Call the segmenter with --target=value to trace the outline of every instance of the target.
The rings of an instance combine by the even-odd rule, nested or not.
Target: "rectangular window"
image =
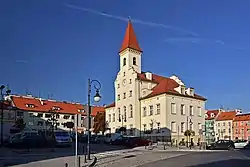
[[[171,114],[176,114],[176,107],[175,103],[171,103]]]
[[[250,134],[250,129],[246,130],[248,131],[248,134]]]
[[[185,126],[184,128],[185,124],[184,122],[181,122],[181,131],[183,134],[184,131]]]
[[[68,115],[64,115],[63,118],[65,119],[69,119],[71,117]]]
[[[33,117],[34,116],[33,113],[29,113],[29,117]]]
[[[171,122],[171,132],[175,133],[176,131],[176,122],[172,121],[174,122]]]
[[[201,117],[202,116],[202,112],[201,107],[197,107],[198,112],[198,116]]]
[[[156,113],[158,116],[160,113],[160,104],[157,104],[156,107],[157,108]]]
[[[51,114],[45,114],[45,118],[51,118]]]
[[[126,93],[123,93],[123,99],[126,99]]]
[[[58,114],[56,114],[56,119],[59,119],[60,117],[60,115]]]
[[[129,84],[132,84],[132,79],[130,79],[129,82]]]
[[[129,96],[132,97],[132,90],[130,90],[130,92]]]
[[[153,115],[153,105],[150,105],[149,108],[150,109],[149,114],[150,116]]]
[[[193,106],[190,106],[189,110],[190,114],[188,115],[193,116],[194,115],[193,110]]]
[[[37,117],[43,117],[43,113],[37,113]]]
[[[118,83],[117,88],[120,88],[120,84],[119,85]]]
[[[231,133],[231,128],[230,129],[229,127],[228,132]]]
[[[218,127],[220,127],[220,123],[218,123]]]
[[[144,117],[148,115],[147,114],[146,107],[143,107],[143,115]]]
[[[223,129],[223,133],[226,133],[226,129]]]
[[[225,126],[225,122],[223,122],[223,126]]]
[[[115,122],[115,113],[113,113],[112,121]]]
[[[120,94],[118,94],[117,99],[118,100],[120,100]]]
[[[25,114],[23,112],[19,111],[17,111],[17,116],[23,116]]]
[[[185,105],[183,104],[181,104],[181,115],[185,115]]]
[[[108,117],[109,122],[111,122],[111,114],[109,114]]]

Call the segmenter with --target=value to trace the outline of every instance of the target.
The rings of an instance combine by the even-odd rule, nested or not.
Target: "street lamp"
[[[1,100],[1,145],[3,145],[3,130],[4,122],[3,124],[4,110],[4,95],[9,95],[11,92],[11,91],[8,87],[5,94],[3,92],[3,91],[5,88],[4,84],[3,86],[2,84],[0,88]]]
[[[90,152],[91,154],[90,149],[91,151],[90,146],[90,138],[91,132],[90,134],[91,122],[91,107],[90,102],[91,104],[91,97],[90,99],[91,93],[91,88],[92,84],[94,84],[94,88],[96,92],[96,94],[94,96],[94,100],[95,102],[99,102],[101,99],[101,95],[100,97],[99,91],[101,88],[101,84],[98,80],[94,80],[88,79],[88,115],[87,113],[88,120],[88,124],[87,129],[88,137],[87,135],[88,139],[87,148],[88,160],[90,160]]]

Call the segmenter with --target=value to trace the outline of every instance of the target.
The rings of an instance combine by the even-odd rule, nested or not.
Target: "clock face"
[[[123,80],[123,84],[125,87],[126,83],[126,79]]]

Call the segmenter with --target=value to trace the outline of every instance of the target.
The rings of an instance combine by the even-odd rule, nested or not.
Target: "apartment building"
[[[219,109],[217,110],[207,110],[205,116],[205,131],[206,141],[207,143],[211,143],[215,141],[216,140],[215,135],[215,121],[217,117],[220,113],[223,110]]]
[[[116,132],[118,128],[125,127],[129,135],[144,136],[142,135],[153,136],[165,136],[175,140],[180,140],[185,139],[184,135],[184,131],[188,129],[195,131],[195,135],[193,138],[197,141],[200,137],[199,133],[203,124],[205,127],[205,105],[206,99],[196,93],[194,88],[185,86],[187,85],[179,78],[175,75],[168,77],[161,76],[150,72],[142,72],[142,66],[141,62],[142,58],[142,51],[137,40],[131,21],[129,20],[122,46],[119,52],[120,60],[120,69],[114,82],[115,94],[115,100],[112,104],[105,106],[106,119],[112,132]]]
[[[242,114],[236,115],[233,121],[233,139],[235,140],[240,139],[249,140],[250,142],[250,113],[246,113],[248,114]]]
[[[76,119],[75,117],[77,113],[78,127],[77,132],[84,132],[87,127],[87,118],[86,116],[88,111],[86,106],[79,103],[74,103],[63,101],[58,101],[49,99],[45,99],[34,97],[31,95],[20,96],[18,95],[10,95],[6,97],[6,100],[10,101],[11,106],[15,108],[13,111],[15,116],[14,120],[22,118],[26,124],[26,129],[33,130],[48,130],[51,122],[47,120],[51,119],[51,115],[54,114],[56,119],[56,127],[57,129],[69,131],[70,129],[66,127],[67,122],[71,122],[76,123]],[[91,113],[91,125],[93,128],[93,120],[95,116],[98,112],[105,112],[104,107],[96,106],[92,106]]]
[[[242,112],[239,110],[236,110],[232,111],[225,111],[221,112],[215,120],[215,136],[216,140],[223,139],[227,139],[232,140],[233,138],[233,119],[235,118],[236,114],[240,114]]]

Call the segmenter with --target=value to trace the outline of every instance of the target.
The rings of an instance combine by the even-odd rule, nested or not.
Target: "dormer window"
[[[56,110],[60,110],[60,107],[55,106],[51,109]]]
[[[26,107],[30,108],[34,108],[35,107],[34,104],[26,104]]]
[[[214,118],[214,113],[211,113],[211,117]]]
[[[137,58],[133,57],[133,65],[136,65],[136,59]]]
[[[205,114],[205,118],[208,118],[208,116],[209,115]]]
[[[182,86],[181,89],[181,94],[185,94],[185,87]]]

